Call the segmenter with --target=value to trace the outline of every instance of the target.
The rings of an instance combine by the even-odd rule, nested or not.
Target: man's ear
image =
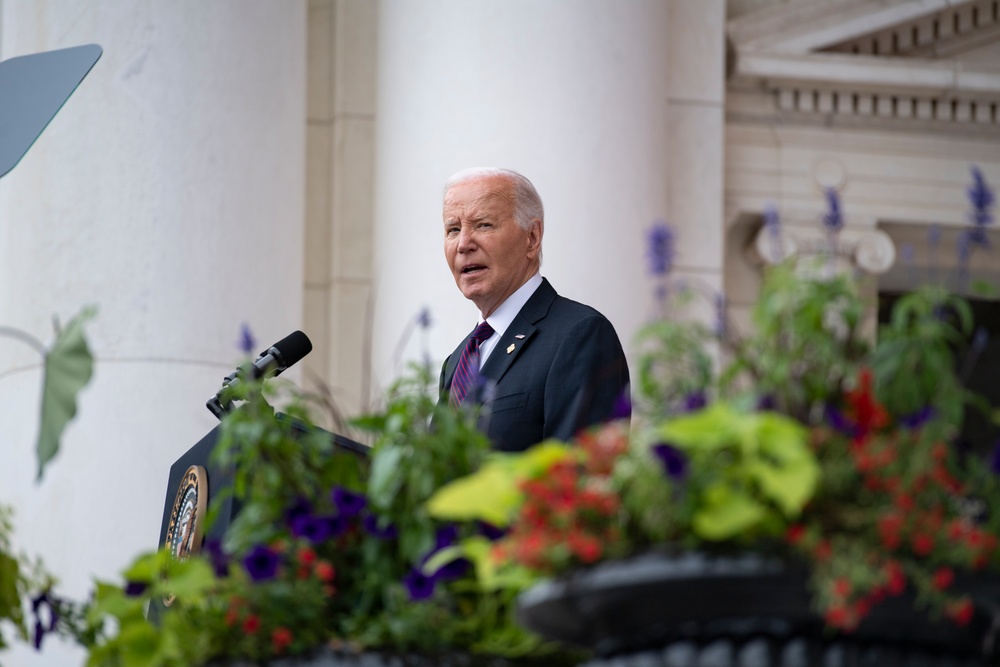
[[[527,231],[528,244],[527,248],[529,257],[534,258],[540,254],[541,250],[541,245],[544,229],[543,221],[537,218],[531,220],[532,224]]]

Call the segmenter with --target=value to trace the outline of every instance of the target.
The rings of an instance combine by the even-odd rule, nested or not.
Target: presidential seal
[[[202,543],[208,495],[207,473],[203,466],[190,466],[184,474],[178,489],[170,516],[164,546],[173,558],[185,560],[188,556],[199,553]],[[174,595],[164,596],[164,604],[168,606],[173,602]]]

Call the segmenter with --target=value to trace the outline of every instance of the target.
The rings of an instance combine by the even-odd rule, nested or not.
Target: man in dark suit
[[[529,180],[514,171],[487,168],[463,170],[446,181],[443,211],[446,257],[460,291],[480,309],[480,323],[446,360],[439,380],[443,399],[456,406],[480,406],[480,423],[497,449],[518,452],[547,438],[568,439],[584,428],[609,419],[627,396],[628,371],[622,346],[611,323],[595,309],[559,296],[539,272],[544,221],[542,201]]]

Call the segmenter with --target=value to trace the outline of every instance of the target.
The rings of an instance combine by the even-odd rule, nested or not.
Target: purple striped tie
[[[479,373],[479,346],[494,333],[494,329],[484,320],[473,332],[459,360],[453,379],[450,392],[450,404],[457,407],[462,403],[469,391],[474,385]]]

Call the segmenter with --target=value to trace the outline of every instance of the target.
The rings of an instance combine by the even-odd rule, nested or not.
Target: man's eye
[[[451,236],[455,235],[459,231],[457,227],[448,227],[450,228],[446,228],[446,235]]]
[[[488,229],[493,227],[492,223],[486,222],[482,222],[477,225],[478,230],[479,229]]]

